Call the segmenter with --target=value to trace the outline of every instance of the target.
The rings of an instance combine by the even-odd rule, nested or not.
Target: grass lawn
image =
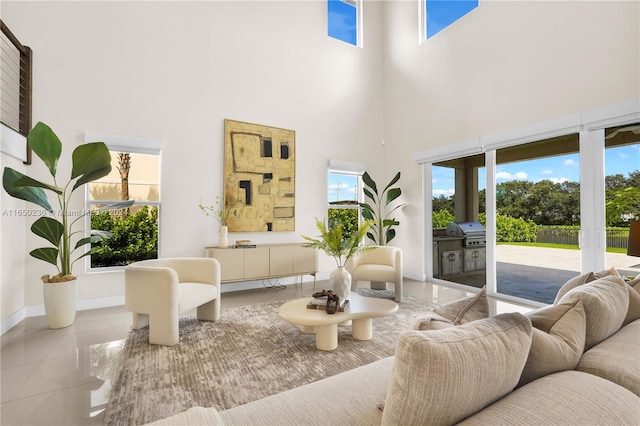
[[[496,244],[502,245],[506,245],[529,246],[534,247],[555,248],[575,250],[579,250],[579,247],[576,245],[567,245],[548,243],[540,243],[534,242],[530,243],[524,242],[499,242]],[[627,250],[624,248],[607,248],[605,252],[614,253],[626,254]]]

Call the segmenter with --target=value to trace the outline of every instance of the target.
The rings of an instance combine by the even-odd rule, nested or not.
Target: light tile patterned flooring
[[[102,424],[111,382],[116,373],[116,363],[130,327],[131,315],[122,306],[78,312],[75,323],[71,327],[57,330],[48,329],[44,317],[28,318],[2,336],[0,360],[1,370],[1,425],[83,425]],[[302,289],[299,284],[280,289],[267,288],[223,293],[221,300],[223,309],[240,306],[301,297],[301,292],[308,297],[313,291],[312,283],[304,283]],[[405,294],[426,302],[442,304],[473,294],[459,289],[405,279]],[[526,312],[529,308],[508,303],[490,298],[490,307],[492,314],[515,311]],[[318,281],[316,289],[327,288],[327,281]]]

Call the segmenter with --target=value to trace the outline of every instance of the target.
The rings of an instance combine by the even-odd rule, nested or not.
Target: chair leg
[[[135,329],[139,329],[145,327],[149,325],[149,317],[147,314],[137,313],[133,312],[135,313],[132,313],[132,328]]]
[[[395,301],[398,302],[402,302],[403,294],[403,284],[401,283],[396,283],[394,284],[395,294]]]
[[[176,311],[175,315],[168,313],[149,315],[149,343],[154,344],[168,346],[173,346],[179,342],[179,319]]]
[[[220,296],[218,298],[200,306],[197,309],[197,320],[216,321],[220,319]]]

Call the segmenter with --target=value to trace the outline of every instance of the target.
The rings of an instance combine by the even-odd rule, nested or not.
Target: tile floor
[[[6,333],[0,338],[2,347],[0,356],[1,374],[1,425],[81,425],[102,424],[112,380],[115,376],[119,353],[123,346],[130,326],[130,314],[122,306],[78,312],[75,323],[71,327],[57,330],[48,329],[44,317],[28,318]],[[223,309],[232,307],[301,297],[301,290],[308,297],[313,291],[312,283],[304,283],[302,288],[298,285],[291,285],[283,289],[268,288],[223,293],[221,301]],[[465,290],[405,279],[405,294],[427,302],[442,304],[470,295]],[[492,314],[515,311],[524,312],[531,308],[520,306],[490,298],[490,307]],[[318,281],[316,288],[321,289],[328,282]]]

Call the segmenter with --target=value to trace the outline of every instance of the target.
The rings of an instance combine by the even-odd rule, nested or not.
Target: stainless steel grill
[[[486,247],[486,229],[478,222],[450,222],[447,226],[446,235],[452,237],[464,237],[463,243],[465,247]]]

